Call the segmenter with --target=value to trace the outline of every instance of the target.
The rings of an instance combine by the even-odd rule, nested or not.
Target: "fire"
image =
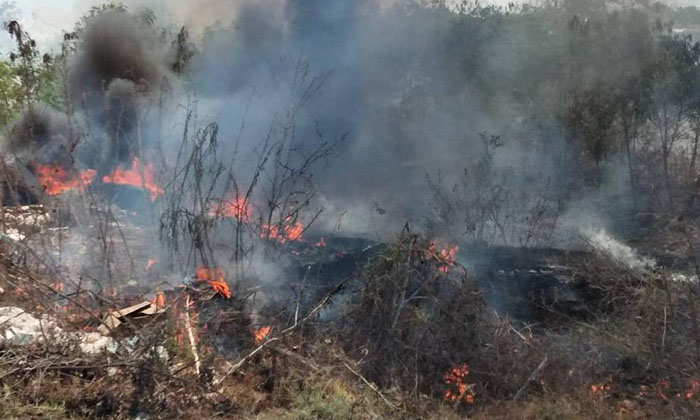
[[[468,364],[462,364],[455,366],[443,375],[444,382],[448,386],[448,390],[444,394],[445,401],[454,402],[462,401],[468,404],[474,404],[473,384],[468,384],[466,378],[469,374]]]
[[[263,341],[271,331],[271,326],[264,326],[254,331],[254,341],[256,345],[258,345],[263,342]]]
[[[156,308],[158,310],[165,308],[166,304],[166,302],[165,295],[161,292],[160,291],[152,301],[152,303]]]
[[[302,241],[303,227],[301,222],[298,221],[291,225],[285,225],[281,226],[264,224],[262,228],[262,232],[261,237],[264,239],[271,239],[283,244],[289,241]]]
[[[613,384],[613,378],[609,376],[608,381],[590,385],[590,390],[591,396],[596,397],[602,397],[606,396],[611,389]]]
[[[324,237],[321,237],[319,241],[314,245],[317,247],[323,247],[327,246],[327,243]]]
[[[157,262],[155,259],[151,258],[149,258],[146,266],[146,270],[150,270]]]
[[[450,268],[456,264],[456,255],[459,249],[458,246],[451,247],[451,246],[444,247],[438,250],[436,246],[438,245],[431,241],[428,251],[431,257],[435,259],[439,262],[438,269],[440,272],[445,273],[449,272]]]
[[[670,388],[670,382],[667,380],[663,379],[659,379],[657,382],[656,386],[657,396],[663,401],[669,401],[669,400],[668,396],[664,393],[664,390],[668,391]]]
[[[196,278],[200,281],[205,282],[219,294],[228,299],[232,296],[228,285],[225,281],[224,273],[222,269],[218,268],[211,269],[200,265],[196,270]]]
[[[637,395],[640,397],[645,397],[648,391],[648,386],[646,385],[640,385],[640,390]]]
[[[147,164],[142,167],[140,160],[134,156],[132,161],[132,165],[130,169],[114,168],[110,174],[103,177],[102,182],[122,185],[129,185],[145,189],[149,191],[151,201],[155,201],[156,198],[164,193],[163,189],[155,182],[155,171],[152,164]]]
[[[80,171],[76,176],[70,173],[60,166],[56,165],[48,165],[38,164],[36,171],[40,183],[48,195],[57,195],[75,189],[82,189],[86,186],[91,184],[96,174],[96,170],[90,169]]]
[[[606,383],[603,383],[599,384],[594,384],[590,386],[591,393],[594,395],[602,394],[609,390],[610,389],[610,385]]]
[[[689,400],[693,399],[700,389],[700,382],[696,380],[692,380],[690,385],[690,389],[688,389],[685,393],[685,398]]]
[[[235,218],[244,222],[249,222],[252,217],[252,210],[248,205],[246,198],[238,196],[233,200],[225,200],[220,204],[215,206],[210,212],[211,216],[221,215],[228,218]]]

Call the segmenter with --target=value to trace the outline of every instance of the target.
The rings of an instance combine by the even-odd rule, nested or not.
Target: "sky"
[[[4,9],[1,5],[14,4],[9,13],[5,13],[1,20],[18,19],[30,34],[39,44],[42,50],[47,50],[57,49],[63,32],[71,30],[77,19],[85,13],[92,5],[104,4],[105,0],[0,0],[0,11]],[[181,4],[189,4],[179,10],[180,16],[175,16],[179,20],[186,20],[188,16],[198,15],[195,12],[198,0],[192,0]],[[130,0],[131,4],[136,2],[154,9],[163,8],[168,0]],[[7,54],[12,45],[12,41],[7,33],[2,33],[0,37],[0,54]],[[519,3],[523,0],[481,0],[485,4],[489,3],[500,5],[505,5],[511,2]],[[673,3],[700,6],[700,0],[677,0]],[[224,3],[229,1],[235,4],[236,0],[207,0]]]

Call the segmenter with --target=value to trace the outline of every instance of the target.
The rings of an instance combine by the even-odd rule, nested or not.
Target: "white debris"
[[[697,276],[693,275],[688,275],[681,273],[672,273],[670,276],[672,281],[681,282],[696,282],[697,280]]]
[[[26,236],[19,232],[19,230],[15,228],[7,228],[5,232],[5,236],[11,240],[14,241],[18,242],[23,240],[27,237]]]
[[[113,340],[109,337],[105,336],[95,332],[79,332],[75,334],[79,339],[79,345],[81,349],[84,353],[93,354],[99,353],[104,349],[108,349],[111,344]]]
[[[27,313],[22,309],[14,307],[4,307],[0,309],[0,328],[2,331],[0,342],[18,345],[23,345],[30,344],[38,340],[43,340],[49,335],[54,336],[57,332],[60,333],[60,329],[50,323],[44,323],[40,320]]]
[[[26,345],[47,340],[68,342],[77,341],[82,351],[91,354],[98,353],[112,344],[112,339],[95,332],[67,332],[58,327],[54,321],[46,317],[39,319],[17,307],[0,307],[0,343],[16,345]]]

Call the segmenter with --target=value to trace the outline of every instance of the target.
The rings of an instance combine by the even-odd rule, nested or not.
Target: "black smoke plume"
[[[148,144],[148,137],[138,135],[135,130],[150,95],[158,90],[165,76],[164,56],[151,29],[139,23],[125,11],[107,11],[89,19],[78,44],[78,50],[69,67],[70,100],[84,113],[93,130],[88,141],[96,142],[102,146],[99,154],[86,153],[90,162],[85,162],[90,166],[105,170],[112,168],[115,164],[128,162],[131,158],[140,154],[140,148]]]

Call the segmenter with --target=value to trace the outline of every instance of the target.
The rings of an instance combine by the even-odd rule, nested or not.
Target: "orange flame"
[[[146,270],[150,270],[157,262],[155,259],[151,258],[149,258],[146,266]]]
[[[609,376],[607,380],[608,381],[590,385],[590,391],[592,397],[605,397],[611,389],[613,384],[613,378]]]
[[[155,171],[152,164],[147,164],[142,167],[139,159],[134,157],[132,161],[132,165],[130,169],[126,169],[116,168],[112,170],[111,174],[103,177],[102,182],[122,185],[129,185],[145,189],[149,191],[151,201],[155,201],[156,198],[164,193],[163,189],[155,182]]]
[[[696,380],[692,380],[690,385],[690,389],[688,389],[685,393],[685,398],[689,400],[693,399],[700,389],[700,382]]]
[[[82,189],[86,186],[91,184],[96,174],[96,170],[90,169],[79,171],[77,177],[67,171],[63,167],[56,165],[48,165],[38,164],[36,171],[40,183],[48,195],[57,195],[75,189]]]
[[[451,246],[444,247],[439,250],[437,248],[437,244],[431,242],[428,250],[430,257],[431,257],[438,261],[438,270],[443,273],[449,272],[450,268],[456,264],[456,255],[459,249],[458,246],[451,247]]]
[[[664,390],[669,390],[670,388],[670,384],[668,380],[663,379],[659,379],[657,382],[656,387],[657,394],[660,399],[664,401],[669,401],[668,395],[664,394]]]
[[[604,383],[600,383],[602,384],[594,384],[590,386],[591,394],[596,395],[602,394],[609,390],[610,390],[610,384]]]
[[[327,243],[324,237],[321,237],[319,241],[314,245],[317,247],[323,247],[327,246]]]
[[[254,341],[256,345],[258,345],[263,342],[263,341],[271,331],[271,326],[264,326],[254,331]]]
[[[271,239],[283,244],[289,241],[302,241],[303,227],[301,222],[297,221],[292,225],[283,225],[283,226],[263,224],[261,237],[264,239]]]
[[[209,214],[213,216],[220,215],[229,218],[235,218],[244,222],[249,222],[252,216],[252,210],[248,205],[246,198],[239,196],[232,200],[226,200],[214,207]]]
[[[443,375],[444,382],[449,388],[444,394],[445,401],[456,402],[461,400],[468,404],[474,404],[474,395],[471,389],[473,385],[467,383],[466,378],[469,374],[468,364],[462,364],[453,367]]]
[[[154,298],[151,303],[155,306],[157,310],[163,309],[166,305],[166,301],[165,296],[162,292],[159,292]]]
[[[218,268],[211,269],[203,266],[196,267],[196,276],[197,280],[207,283],[214,291],[228,299],[232,296],[228,285],[225,281],[224,273],[222,269]]]

